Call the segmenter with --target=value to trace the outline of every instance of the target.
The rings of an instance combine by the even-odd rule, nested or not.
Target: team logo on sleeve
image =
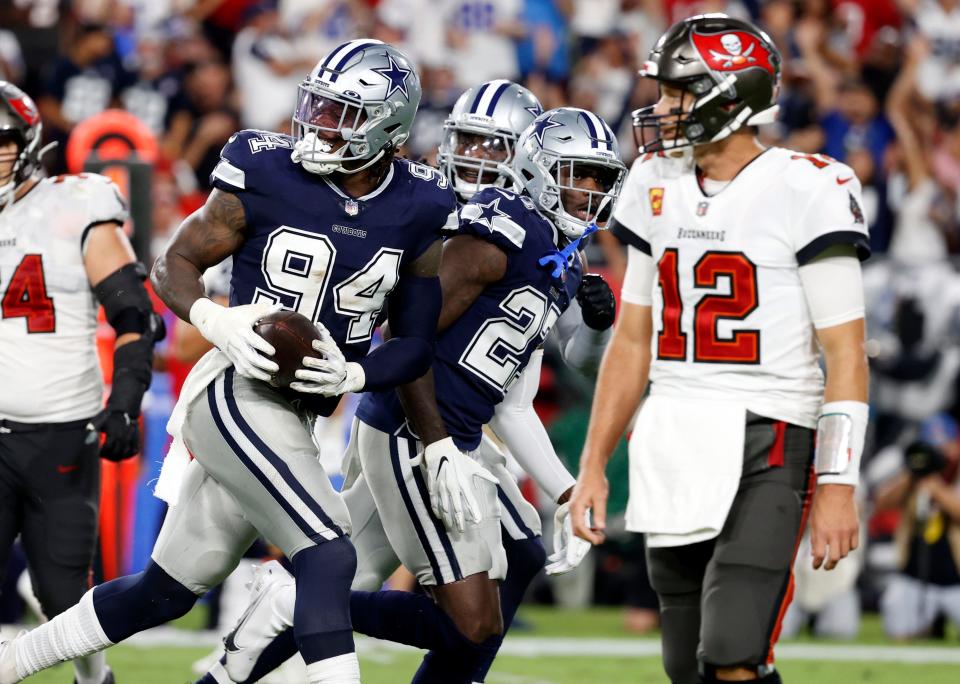
[[[660,187],[656,187],[649,190],[649,199],[652,212],[654,216],[660,216],[662,213],[664,193],[664,188]]]
[[[853,193],[848,191],[849,201],[849,208],[854,220],[855,224],[861,225],[865,224],[865,220],[863,212]]]
[[[736,31],[723,34],[706,34],[692,33],[691,38],[702,59],[708,67],[716,71],[736,71],[753,67],[763,68],[775,76],[776,71],[771,61],[771,54],[756,38],[745,32]]]

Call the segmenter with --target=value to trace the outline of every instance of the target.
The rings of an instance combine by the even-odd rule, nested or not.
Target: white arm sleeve
[[[818,257],[799,268],[800,278],[811,317],[815,328],[820,329],[834,326],[864,317],[865,310],[862,277],[860,262],[853,252],[853,247],[839,246],[828,250]]]
[[[558,320],[553,329],[557,338],[563,360],[570,367],[589,377],[595,377],[606,346],[612,334],[612,328],[600,331],[594,330],[584,323],[580,304],[574,299]]]
[[[521,466],[554,502],[568,489],[575,484],[575,480],[558,457],[543,425],[533,408],[532,402],[538,391],[543,352],[538,349],[534,353],[523,373],[498,406],[489,425]]]
[[[657,273],[657,269],[652,257],[644,252],[632,246],[628,246],[628,260],[621,293],[621,301],[643,306],[652,306],[652,295]]]

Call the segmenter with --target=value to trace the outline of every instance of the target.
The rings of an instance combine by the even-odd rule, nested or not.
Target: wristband
[[[818,420],[815,455],[815,470],[819,484],[841,484],[855,486],[859,483],[859,472],[869,414],[869,408],[866,403],[854,401],[837,401],[824,404]]]

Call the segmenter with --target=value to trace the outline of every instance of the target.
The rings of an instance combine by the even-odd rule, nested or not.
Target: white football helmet
[[[372,165],[390,150],[402,144],[408,137],[421,96],[421,86],[414,66],[399,50],[378,40],[360,39],[345,43],[327,54],[299,86],[297,103],[292,123],[292,132],[295,140],[292,158],[310,172],[324,174],[334,172],[355,173]],[[345,168],[345,162],[366,162],[352,168]]]
[[[512,182],[497,166],[511,164],[519,135],[542,111],[541,103],[529,90],[515,83],[502,79],[484,83],[466,90],[458,99],[444,125],[444,136],[439,148],[438,161],[441,168],[462,200],[466,201],[479,191],[491,186],[504,187]]]
[[[517,180],[542,212],[550,217],[569,239],[574,240],[581,236],[591,223],[605,223],[611,215],[626,173],[626,167],[620,160],[617,139],[607,124],[598,116],[584,109],[561,107],[541,114],[520,136],[512,168]],[[576,186],[574,181],[585,177],[593,178],[594,189]]]

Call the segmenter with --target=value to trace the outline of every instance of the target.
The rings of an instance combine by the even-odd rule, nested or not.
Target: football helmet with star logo
[[[656,114],[654,105],[633,111],[634,134],[641,153],[678,149],[722,140],[743,126],[773,123],[776,119],[782,55],[767,34],[749,22],[717,13],[694,16],[677,23],[659,38],[638,75],[684,91],[679,105],[666,114]]]
[[[459,97],[444,125],[444,136],[439,147],[438,161],[440,166],[462,201],[467,201],[475,194],[488,187],[504,187],[509,184],[509,177],[498,167],[502,164],[507,167],[511,164],[519,135],[543,110],[539,100],[526,88],[510,81],[501,79],[487,82],[469,89]]]
[[[0,161],[12,164],[9,173],[0,178],[0,203],[5,201],[4,197],[39,170],[41,157],[44,151],[41,147],[42,127],[40,116],[37,107],[29,96],[11,83],[0,80],[0,141],[16,143],[16,151],[0,155]]]
[[[324,175],[334,172],[355,173],[367,168],[407,140],[421,97],[421,86],[415,68],[405,55],[394,47],[374,39],[359,39],[344,43],[323,57],[299,86],[297,103],[292,122],[292,132],[295,142],[292,158],[308,171]]]
[[[627,170],[620,159],[617,138],[607,124],[597,115],[587,110],[570,107],[562,107],[540,114],[520,136],[512,166],[514,180],[530,197],[542,213],[550,218],[569,240],[578,239],[592,223],[605,224],[611,215]]]

